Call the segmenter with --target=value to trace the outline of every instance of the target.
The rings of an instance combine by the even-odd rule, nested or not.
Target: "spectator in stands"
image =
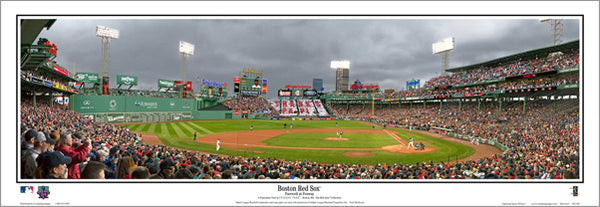
[[[131,173],[137,166],[131,156],[125,156],[121,159],[120,159],[117,165],[117,171],[116,169],[117,179],[131,179]]]
[[[68,172],[67,165],[71,163],[72,159],[63,155],[62,153],[58,152],[44,152],[39,155],[37,159],[38,168],[37,172],[36,179],[66,179],[68,176]]]
[[[104,170],[105,166],[102,162],[94,161],[90,161],[84,168],[82,172],[81,173],[81,179],[105,179],[104,174]]]
[[[104,150],[100,149],[95,152],[96,157],[95,160],[104,164],[104,178],[114,178],[115,174],[115,171],[109,168],[108,167],[105,163],[106,163],[106,159],[109,153]]]
[[[96,161],[104,163],[106,160],[107,155],[108,157],[108,153],[104,150],[97,150],[95,153],[96,157],[95,161]]]
[[[60,134],[60,145],[57,150],[57,151],[61,152],[66,156],[70,157],[72,160],[68,167],[68,179],[80,179],[80,173],[79,169],[78,164],[85,160],[91,148],[91,144],[90,140],[86,139],[81,145],[76,148],[72,146],[73,142],[72,135],[70,134]]]
[[[46,139],[44,134],[41,132],[37,132],[37,137],[35,137],[33,145],[34,147],[30,149],[26,150],[21,158],[21,172],[22,178],[27,179],[31,179],[35,176],[34,173],[35,169],[37,168],[37,164],[35,160],[36,160],[39,154],[45,151],[47,147],[45,143]]]
[[[108,179],[115,179],[116,177],[117,165],[120,159],[119,155],[120,156],[118,147],[114,146],[115,147],[110,148],[109,153],[110,154],[106,157],[104,162],[107,167],[106,173],[105,176]]]
[[[131,174],[132,179],[148,179],[150,175],[148,168],[141,166],[139,166],[135,168]]]
[[[172,161],[170,157],[166,158],[160,163],[160,170],[158,173],[151,176],[150,179],[172,179],[174,174],[174,167],[176,164]]]
[[[54,148],[56,144],[56,142],[52,137],[48,136],[46,136],[45,147],[45,151],[54,151]]]
[[[193,179],[194,176],[190,170],[186,168],[181,168],[175,173],[174,178],[175,179]]]
[[[34,145],[34,140],[37,138],[38,134],[35,130],[31,129],[25,133],[24,139],[22,143],[21,153],[23,153],[26,151],[30,149],[33,149]]]

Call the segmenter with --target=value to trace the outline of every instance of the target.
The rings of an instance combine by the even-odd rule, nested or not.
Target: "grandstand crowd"
[[[463,84],[510,77],[514,76],[558,70],[560,69],[576,67],[579,63],[579,52],[577,50],[559,56],[546,58],[537,58],[529,60],[519,60],[496,67],[483,67],[475,70],[471,70],[463,72],[457,72],[450,75],[434,77],[427,81],[424,85],[425,88]]]
[[[29,82],[36,82],[43,86],[44,82],[48,82],[53,85],[54,84],[58,84],[64,86],[66,91],[70,90],[74,90],[73,85],[67,82],[62,81],[58,79],[49,77],[49,76],[43,74],[35,71],[22,71],[21,74],[21,79],[25,80]]]
[[[264,97],[246,96],[237,96],[230,99],[222,102],[220,102],[231,110],[243,110],[255,112],[261,112],[262,115],[267,116],[278,116],[277,110],[270,105],[268,101]]]

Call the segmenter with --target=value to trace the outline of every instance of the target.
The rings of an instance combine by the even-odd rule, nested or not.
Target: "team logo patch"
[[[49,186],[39,186],[38,189],[37,195],[38,194],[40,199],[47,199],[50,193],[49,188]]]

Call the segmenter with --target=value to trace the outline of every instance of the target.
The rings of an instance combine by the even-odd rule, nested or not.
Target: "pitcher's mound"
[[[350,139],[346,138],[341,138],[327,137],[329,138],[325,138],[325,140],[334,141],[347,141]]]
[[[343,154],[344,156],[351,157],[370,157],[374,155],[370,152],[347,152]]]

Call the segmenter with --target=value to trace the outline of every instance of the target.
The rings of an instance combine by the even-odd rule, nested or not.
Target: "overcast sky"
[[[157,89],[157,79],[179,80],[181,75],[182,57],[178,52],[179,40],[195,44],[195,54],[189,58],[188,80],[194,81],[194,89],[197,89],[196,77],[217,81],[228,82],[231,94],[233,79],[244,68],[262,69],[269,84],[268,97],[276,97],[276,90],[287,85],[312,85],[313,78],[323,78],[325,91],[335,90],[335,71],[329,68],[331,60],[350,60],[350,83],[357,79],[364,84],[379,84],[381,88],[403,89],[406,81],[412,78],[421,79],[421,83],[439,74],[442,66],[442,56],[432,54],[432,44],[448,37],[455,37],[456,47],[450,54],[449,68],[464,66],[530,50],[550,46],[552,42],[550,25],[536,19],[452,19],[444,17],[440,19],[262,19],[195,19],[191,20],[173,19],[80,19],[58,19],[49,30],[43,30],[38,37],[45,37],[58,46],[57,62],[72,72],[75,64],[75,72],[101,72],[101,40],[95,36],[95,26],[101,25],[120,30],[120,38],[110,42],[110,87],[116,87],[116,75],[131,75],[139,77],[137,89]],[[565,20],[561,39],[563,43],[579,39],[579,20]]]

